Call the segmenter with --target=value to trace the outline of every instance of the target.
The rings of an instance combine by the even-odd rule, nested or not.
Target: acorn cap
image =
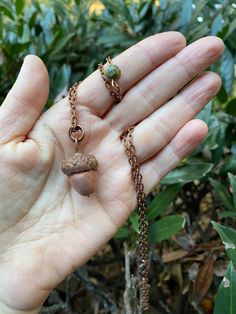
[[[75,174],[75,173],[79,173],[87,171],[94,170],[96,171],[98,166],[98,162],[94,155],[88,155],[80,153],[76,153],[74,156],[70,157],[69,157],[62,162],[61,170],[67,175],[69,176]]]

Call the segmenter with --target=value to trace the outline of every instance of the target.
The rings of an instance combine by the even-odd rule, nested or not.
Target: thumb
[[[18,77],[8,94],[0,108],[0,144],[6,143],[18,137],[25,138],[34,125],[40,115],[47,100],[49,91],[49,78],[47,70],[42,60],[38,57],[34,55],[29,55],[25,57]]]

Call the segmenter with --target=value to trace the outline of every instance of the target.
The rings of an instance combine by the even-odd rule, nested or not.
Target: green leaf
[[[236,267],[236,231],[231,228],[221,225],[213,221],[212,220],[212,224],[219,234],[225,247],[227,255],[229,258],[233,263],[234,267]]]
[[[0,42],[2,40],[3,34],[3,24],[2,15],[0,15]]]
[[[223,103],[227,102],[228,96],[226,91],[224,85],[221,85],[221,87],[218,93],[217,92],[217,97],[219,101],[219,102],[223,104]]]
[[[71,69],[69,65],[68,65],[65,64],[61,65],[60,69],[51,66],[51,78],[50,78],[52,82],[51,87],[51,93],[54,100],[60,95],[68,89],[69,82],[71,75]]]
[[[224,163],[221,168],[220,171],[220,175],[223,175],[227,173],[228,172],[230,172],[235,173],[236,171],[236,156],[234,155],[232,155],[228,160],[224,161]]]
[[[223,24],[223,19],[221,14],[218,14],[213,21],[211,31],[211,35],[215,36],[222,30]]]
[[[24,7],[24,0],[16,0],[15,4],[16,10],[17,15],[20,15]]]
[[[235,31],[236,27],[236,19],[235,19],[230,22],[228,30],[224,38],[225,41],[231,34],[232,33]]]
[[[211,114],[212,110],[212,102],[210,101],[195,117],[195,119],[200,119],[206,123],[207,124],[209,124],[209,121],[211,117],[212,113]]]
[[[128,238],[130,236],[131,232],[129,228],[125,226],[122,226],[117,232],[114,237],[117,239],[121,239]]]
[[[132,226],[137,233],[139,232],[139,219],[137,211],[136,210],[130,215],[129,219],[132,225]]]
[[[219,214],[219,218],[229,218],[236,217],[236,211],[224,211],[220,213]]]
[[[159,242],[167,239],[176,234],[182,229],[183,229],[185,225],[186,219],[184,216],[180,215],[170,215],[172,216],[167,216],[163,218],[162,218],[153,224],[149,227],[149,237],[150,241],[155,242]]]
[[[229,179],[230,185],[232,189],[233,198],[235,210],[236,210],[236,179],[234,175],[230,173],[228,173],[228,177]]]
[[[226,111],[227,113],[232,115],[235,116],[236,116],[236,98],[231,99],[227,104],[226,109]]]
[[[148,208],[148,219],[152,219],[159,215],[164,211],[165,211],[167,207],[174,199],[180,190],[181,190],[182,184],[174,184],[169,186],[168,186],[162,191],[155,196]]]
[[[51,56],[52,57],[57,55],[67,44],[74,35],[74,33],[71,33],[67,35],[62,37],[56,44],[52,51]]]
[[[129,7],[126,5],[125,0],[119,0],[117,4],[120,9],[120,10],[122,13],[122,14],[128,22],[132,27],[133,23],[132,17],[129,10]],[[111,1],[114,2],[116,1]],[[116,11],[117,13],[117,10]]]
[[[168,184],[166,185],[177,183],[184,183],[191,182],[195,179],[199,179],[203,177],[209,172],[211,171],[214,165],[212,163],[208,163],[197,161],[179,167],[172,171],[166,176],[161,180],[161,184]]]
[[[232,143],[231,149],[231,153],[234,154],[236,154],[236,144]],[[235,155],[235,157],[236,157],[236,156]]]
[[[141,19],[143,19],[147,13],[150,7],[150,3],[151,4],[148,0],[146,3],[145,2],[142,8],[139,13]]]
[[[192,0],[187,0],[189,1],[183,0],[182,1],[182,9],[180,17],[182,27],[182,31],[186,31],[189,24],[191,20],[192,14]]]
[[[193,19],[196,20],[202,13],[204,9],[204,8],[207,4],[208,0],[197,0],[199,1],[195,1],[195,6],[196,6],[193,12]]]
[[[210,182],[213,187],[215,192],[219,198],[222,203],[225,207],[227,209],[230,211],[236,211],[236,210],[233,204],[231,195],[230,194],[227,189],[220,181],[210,178]]]
[[[217,292],[215,301],[214,314],[234,314],[236,310],[236,272],[232,263],[231,261],[228,266],[228,268],[224,277]]]
[[[234,78],[234,60],[232,55],[230,51],[225,47],[224,53],[221,59],[221,65],[220,72],[223,82],[225,89],[228,95],[230,95],[231,94],[232,86]]]
[[[99,38],[98,37],[97,43],[100,45],[105,45],[106,47],[110,47],[114,45],[120,44],[124,45],[125,43],[125,42],[129,41],[130,44],[130,38],[127,38],[127,35],[122,33],[116,33],[115,30],[113,34],[113,32],[107,32],[107,34],[106,35]]]
[[[208,127],[208,133],[207,137],[204,142],[204,146],[208,148],[206,149],[212,150],[217,148],[220,146],[221,146],[222,141],[222,137],[224,136],[225,129],[224,124],[220,123],[218,119],[217,119],[215,115],[211,114],[207,123]]]
[[[192,42],[205,36],[208,35],[210,30],[209,27],[206,22],[204,22],[202,23],[195,28],[191,29],[189,29],[189,36],[191,36],[191,42]]]
[[[10,9],[8,5],[4,3],[5,4],[1,4],[0,7],[0,9],[1,13],[5,14],[6,16],[13,20],[14,20],[14,15],[12,13],[11,7]]]
[[[168,1],[166,0],[159,0],[160,9],[163,10],[165,10],[168,5]]]

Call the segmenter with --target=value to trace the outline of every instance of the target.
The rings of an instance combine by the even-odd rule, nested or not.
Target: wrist
[[[9,307],[3,303],[0,302],[0,313],[3,314],[38,314],[40,309],[40,308],[33,310],[29,311],[21,310],[14,309]]]

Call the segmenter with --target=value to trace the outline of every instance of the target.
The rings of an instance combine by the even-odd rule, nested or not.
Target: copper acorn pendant
[[[64,160],[61,167],[62,172],[69,176],[69,182],[77,192],[84,196],[88,196],[94,192],[96,188],[96,182],[98,162],[94,155],[88,155],[77,152],[75,155]]]

